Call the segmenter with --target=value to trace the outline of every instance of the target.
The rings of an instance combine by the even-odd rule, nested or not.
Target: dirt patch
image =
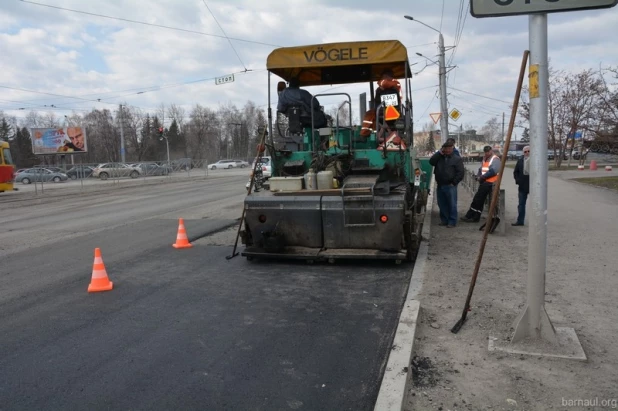
[[[572,180],[582,183],[596,186],[614,190],[618,190],[618,176],[612,176],[608,177],[596,177],[577,178]]]
[[[578,195],[581,186],[550,177],[549,186],[551,193],[548,206],[548,241],[545,307],[555,327],[574,327],[588,359],[583,361],[505,353],[488,349],[489,337],[496,338],[496,344],[504,345],[509,343],[513,333],[515,320],[525,307],[529,227],[511,227],[516,217],[517,191],[511,178],[503,182],[507,198],[507,231],[507,235],[491,234],[488,240],[466,323],[456,335],[450,331],[461,316],[482,237],[479,227],[484,221],[475,224],[461,223],[453,230],[438,226],[438,206],[434,205],[427,263],[425,267],[423,288],[419,295],[421,306],[411,367],[418,373],[409,380],[405,410],[589,410],[618,409],[618,346],[615,342],[618,331],[618,305],[614,294],[618,284],[615,268],[614,248],[618,238],[614,225],[608,226],[607,222],[616,212],[613,194],[603,190],[593,190],[585,196]],[[458,207],[461,217],[470,205],[471,195],[460,186]],[[598,406],[578,406],[582,404],[593,404],[597,401]]]
[[[423,388],[436,386],[438,379],[438,374],[436,369],[433,364],[431,359],[427,357],[422,357],[414,356],[412,360],[411,367],[413,382],[414,387],[418,387]]]

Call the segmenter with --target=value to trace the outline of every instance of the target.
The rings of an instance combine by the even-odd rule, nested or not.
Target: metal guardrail
[[[500,223],[496,229],[499,234],[505,235],[507,223],[505,209],[506,211],[506,198],[505,189],[500,188],[500,190],[496,213],[500,219]],[[473,197],[478,189],[480,183],[476,180],[476,173],[465,168],[464,178],[461,185],[466,188]],[[482,215],[487,217],[488,212],[491,199],[491,195],[489,195],[486,200]]]

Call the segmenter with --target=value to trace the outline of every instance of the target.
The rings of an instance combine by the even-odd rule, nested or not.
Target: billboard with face
[[[87,152],[87,142],[85,128],[79,127],[68,127],[66,128],[35,128],[31,129],[33,153],[36,155],[45,154],[54,154]]]

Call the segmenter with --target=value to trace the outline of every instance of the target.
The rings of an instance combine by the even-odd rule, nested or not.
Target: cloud
[[[432,59],[437,60],[437,33],[422,24],[404,19],[406,14],[443,32],[447,47],[457,44],[457,48],[446,52],[447,62],[455,51],[449,78],[449,107],[463,111],[461,122],[474,124],[479,128],[490,118],[508,110],[514,94],[522,52],[529,47],[527,16],[479,19],[470,16],[466,1],[447,0],[443,3],[436,0],[392,0],[385,6],[370,0],[317,0],[311,3],[304,0],[277,1],[273,0],[206,1],[216,20],[201,1],[148,0],[92,2],[77,0],[39,0],[55,6],[204,33],[191,33],[38,6],[22,2],[6,2],[0,24],[0,53],[12,59],[3,61],[3,76],[0,85],[101,101],[95,102],[0,89],[0,108],[9,114],[24,116],[18,107],[40,107],[42,111],[52,104],[68,109],[113,108],[121,102],[148,110],[173,103],[188,108],[198,103],[216,109],[218,105],[231,103],[241,107],[249,99],[261,107],[267,104],[267,74],[264,70],[266,58],[276,45],[289,46],[326,42],[383,39],[397,39],[406,45],[415,70],[420,70],[427,60],[414,54],[419,52]],[[618,8],[606,10],[552,14],[549,18],[549,44],[552,67],[575,71],[618,63],[615,29],[618,25]],[[438,77],[437,66],[428,66],[412,80],[415,120],[419,126],[430,120],[429,113],[439,111],[439,100],[436,96]],[[351,94],[357,118],[358,93],[370,91],[367,85],[352,85],[332,90]],[[216,86],[213,78],[236,72],[234,83]],[[341,96],[320,99],[326,105],[340,103]],[[205,81],[170,87],[166,86],[200,79]],[[456,30],[466,20],[459,43]],[[229,37],[248,41],[227,40],[217,22]],[[310,90],[316,93],[331,88],[326,86]],[[272,94],[277,81],[276,76],[272,81]],[[70,113],[58,109],[58,116]]]

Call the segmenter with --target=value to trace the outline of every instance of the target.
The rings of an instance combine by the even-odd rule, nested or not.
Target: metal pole
[[[503,110],[502,115],[502,144],[504,145],[504,112]],[[507,146],[506,149],[503,145],[502,149],[505,151],[507,151],[509,150]]]
[[[167,161],[168,167],[170,164],[170,156],[169,145],[169,141],[167,137],[165,137],[166,142],[167,154]]]
[[[512,341],[514,343],[528,337],[557,343],[555,330],[546,312],[544,304],[547,243],[547,198],[548,176],[547,145],[548,123],[548,69],[547,14],[534,14],[529,16],[530,65],[529,69],[530,107],[530,200],[531,212],[529,218],[527,292],[527,303],[516,322],[515,331]]]
[[[445,143],[449,136],[448,129],[447,94],[446,89],[446,78],[445,55],[444,40],[441,32],[439,35],[439,48],[440,52],[439,57],[439,77],[440,93],[441,115],[441,139],[442,143]]]
[[[458,141],[457,145],[459,150],[461,150],[460,154],[463,154],[463,151],[461,147],[461,139],[460,141],[461,135],[462,127],[461,124],[458,130]]]
[[[119,105],[119,115],[121,142],[121,162],[125,164],[125,144],[124,139],[123,124],[122,105]]]

